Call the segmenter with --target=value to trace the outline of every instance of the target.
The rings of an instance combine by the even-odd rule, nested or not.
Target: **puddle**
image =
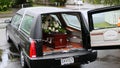
[[[2,57],[1,55],[2,61],[0,67],[1,68],[2,68],[6,67],[9,59],[8,60],[8,56],[9,50],[7,49],[5,50],[3,50]]]
[[[99,58],[96,60],[101,61],[109,63],[113,63],[120,64],[120,57],[119,57],[112,55],[106,55],[106,56],[102,58]]]
[[[6,49],[3,50],[1,58],[2,61],[0,65],[0,68],[4,68],[7,67],[8,63],[11,62],[15,62],[19,60],[19,55],[17,50],[12,43],[11,45],[10,43],[10,47]]]

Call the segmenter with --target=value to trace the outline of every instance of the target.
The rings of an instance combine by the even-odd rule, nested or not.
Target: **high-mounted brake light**
[[[30,52],[29,56],[32,58],[35,58],[36,56],[36,46],[35,41],[32,40],[30,46],[30,51],[29,54]]]

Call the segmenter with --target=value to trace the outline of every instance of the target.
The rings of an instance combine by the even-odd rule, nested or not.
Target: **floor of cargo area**
[[[59,48],[55,48],[44,45],[43,48],[43,54],[49,54],[57,52],[67,52],[71,50],[75,50],[82,49],[83,48],[82,44],[78,43],[70,42],[65,46],[67,47]]]

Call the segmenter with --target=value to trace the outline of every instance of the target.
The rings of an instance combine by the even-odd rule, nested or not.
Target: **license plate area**
[[[74,58],[73,57],[70,57],[66,58],[62,58],[61,61],[61,65],[64,65],[74,63]]]

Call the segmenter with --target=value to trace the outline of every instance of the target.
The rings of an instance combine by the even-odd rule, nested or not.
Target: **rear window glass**
[[[62,16],[68,26],[78,29],[82,28],[80,26],[80,22],[78,17],[75,13],[75,15],[71,14],[62,14]]]
[[[53,32],[58,32],[60,31],[56,29],[59,28],[60,28],[61,31],[61,28],[66,28],[62,26],[66,24],[69,28],[70,27],[78,30],[81,30],[81,26],[80,22],[81,24],[79,13],[59,13],[51,14],[53,13],[50,14],[43,14],[42,17],[42,21],[43,25],[42,23],[42,28],[46,30],[44,31],[49,31],[49,30]]]

